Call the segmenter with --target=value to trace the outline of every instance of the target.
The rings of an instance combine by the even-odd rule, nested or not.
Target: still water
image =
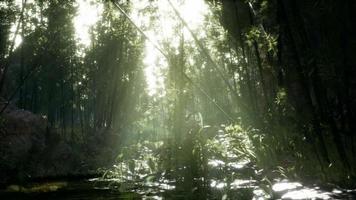
[[[185,190],[185,186],[179,187],[172,183],[157,182],[141,183],[118,183],[113,180],[108,180],[93,179],[71,182],[59,182],[33,183],[26,186],[20,186],[14,185],[10,186],[5,190],[1,191],[0,195],[0,199],[27,200],[43,200],[47,199],[58,200],[99,200],[134,199],[219,199],[223,200],[230,199],[305,199],[353,199],[356,197],[354,191],[337,189],[333,189],[330,191],[323,190],[318,187],[306,187],[299,183],[293,182],[289,182],[285,180],[274,184],[272,188],[273,190],[272,194],[268,194],[256,181],[250,180],[235,180],[229,183],[217,179],[210,181],[210,186],[204,189],[196,187],[191,188],[191,190]]]
[[[202,199],[230,200],[289,199],[356,199],[355,190],[350,190],[342,189],[336,186],[322,187],[313,184],[305,185],[301,183],[278,178],[271,180],[264,178],[263,174],[263,170],[259,169],[250,161],[237,156],[236,153],[229,152],[230,146],[229,138],[223,135],[218,135],[215,139],[216,144],[221,144],[221,147],[226,149],[222,151],[215,150],[206,157],[204,167],[198,169],[194,163],[199,158],[189,156],[189,153],[182,153],[183,157],[179,163],[174,163],[173,167],[164,167],[165,170],[161,170],[156,166],[150,160],[154,159],[151,149],[146,146],[139,146],[139,156],[134,159],[130,158],[126,166],[124,160],[113,167],[111,176],[107,175],[99,178],[72,181],[64,180],[45,182],[39,182],[29,183],[25,185],[10,185],[6,188],[0,191],[0,200],[10,199],[17,200],[43,200],[47,199],[56,200],[99,200],[134,199],[172,199],[176,200],[185,199],[204,200]],[[131,149],[127,152],[136,152]]]

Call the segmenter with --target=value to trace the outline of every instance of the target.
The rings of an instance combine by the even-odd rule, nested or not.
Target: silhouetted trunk
[[[21,37],[23,41],[22,45],[21,43],[20,58],[20,85],[24,77],[24,64],[25,66],[24,57],[24,33],[25,29],[23,13],[22,11],[21,16],[21,33]],[[25,104],[24,95],[23,87],[21,87],[19,93],[19,107],[21,108],[25,108]],[[24,7],[24,0],[22,0],[22,4]]]
[[[21,23],[23,22],[24,13],[27,0],[23,0],[22,3],[22,7],[20,17],[18,22],[14,33],[14,37],[11,42],[10,45],[8,56],[5,60],[4,65],[3,67],[2,65],[0,71],[2,71],[0,79],[0,94],[1,96],[2,92],[7,74],[10,63],[11,65],[11,60],[13,56],[14,46],[15,48],[16,38],[17,38]]]
[[[71,104],[70,103],[71,107],[71,138],[73,142],[74,140],[74,111],[75,99],[74,82],[74,72],[73,67],[74,67],[72,62],[69,62],[70,66],[71,74]],[[77,106],[79,106],[78,104]]]
[[[309,114],[299,113],[299,117],[303,119],[304,118],[306,123],[309,121],[313,126],[313,130],[319,140],[321,151],[324,159],[327,163],[331,163],[329,158],[327,149],[322,132],[320,125],[320,120],[312,103],[312,97],[310,96],[311,92],[307,82],[309,82],[305,76],[305,72],[302,65],[300,60],[300,56],[297,47],[297,45],[292,32],[291,23],[287,14],[285,4],[283,0],[278,0],[279,10],[280,13],[279,20],[281,27],[282,34],[285,34],[285,38],[289,44],[292,55],[294,57],[297,76],[298,82],[303,90],[302,96],[305,100],[306,105],[305,111],[309,112]],[[311,135],[306,138],[313,138]],[[298,109],[302,110],[303,108]],[[307,116],[310,115],[310,117]]]

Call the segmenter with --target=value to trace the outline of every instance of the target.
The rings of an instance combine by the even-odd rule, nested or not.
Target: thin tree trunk
[[[298,51],[297,49],[296,42],[293,36],[291,29],[289,19],[286,13],[285,6],[283,0],[278,0],[279,7],[281,16],[279,17],[284,19],[285,21],[286,37],[290,40],[291,50],[293,53],[294,58],[296,62],[296,67],[299,84],[301,85],[304,91],[304,95],[308,108],[308,109],[311,113],[312,117],[311,122],[313,126],[313,128],[319,140],[320,145],[322,154],[324,159],[329,163],[331,163],[329,158],[327,149],[321,129],[320,124],[319,118],[317,116],[316,111],[312,103],[310,88],[309,88],[305,77],[304,76],[304,71],[300,60],[300,56]],[[321,162],[320,165],[324,165]],[[301,117],[303,116],[298,116]]]
[[[267,109],[270,108],[270,104],[268,95],[265,82],[265,78],[264,78],[262,62],[258,45],[257,41],[254,38],[253,40],[253,49],[257,63],[258,71],[260,77],[260,81],[263,93],[263,96],[265,100],[266,106],[267,104]],[[250,23],[252,26],[256,25],[255,23],[254,14],[251,6],[248,7],[251,8],[247,11],[249,11]]]
[[[2,69],[1,68],[2,72],[0,79],[0,94],[2,94],[3,86],[4,88],[5,79],[7,75],[8,69],[12,58],[15,45],[16,39],[17,38],[21,23],[23,22],[24,13],[27,0],[23,0],[22,5],[21,14],[14,33],[14,37],[11,43],[7,59],[5,61],[4,65]]]
[[[22,42],[20,53],[20,81],[22,81],[24,74],[24,43],[23,43]],[[24,95],[23,87],[20,88],[19,97],[19,105],[21,108],[25,108]],[[22,21],[21,24],[22,29],[21,32],[21,36],[24,42],[24,28],[25,28],[24,21],[24,14],[22,11],[21,16]],[[22,4],[24,7],[24,0],[22,0]]]
[[[71,71],[71,137],[73,141],[74,139],[74,110],[75,99],[74,82],[74,72],[73,67],[74,67],[72,62],[69,62]]]

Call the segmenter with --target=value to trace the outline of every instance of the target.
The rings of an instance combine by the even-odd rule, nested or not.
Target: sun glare
[[[73,22],[75,29],[75,34],[79,44],[84,45],[85,48],[90,45],[91,40],[89,31],[90,27],[94,25],[99,19],[103,10],[103,5],[100,3],[96,3],[91,0],[76,0],[76,6],[78,6],[77,15],[74,17]],[[15,39],[14,48],[15,50],[22,43],[22,39],[19,33],[15,36],[16,29],[17,27],[17,23],[14,23],[10,30],[10,38],[11,40]],[[22,0],[16,0],[15,3],[21,10],[22,7]],[[27,0],[26,3],[28,4],[33,3],[33,0]]]
[[[143,28],[150,39],[159,46],[162,46],[162,43],[169,41],[170,45],[178,50],[179,42],[179,38],[176,32],[176,27],[181,23],[167,0],[157,0],[157,21],[153,27],[147,27],[150,22],[147,16],[142,14],[138,11],[143,9],[149,5],[149,1],[136,0],[132,2],[133,7],[132,18],[139,26]],[[146,41],[145,48],[145,56],[144,60],[146,81],[147,81],[147,90],[149,95],[161,97],[165,95],[164,84],[164,70],[168,65],[163,55],[157,50],[153,46],[150,41]],[[193,0],[175,1],[171,0],[172,3],[179,12],[184,20],[189,24],[189,27],[197,32],[201,35],[203,31],[200,29],[203,25],[205,15],[207,14],[208,8],[204,0]],[[193,40],[188,32],[184,28],[183,30],[185,41],[193,41]]]
[[[152,27],[148,25],[151,23],[149,16],[140,12],[150,5],[150,0],[133,0],[131,16],[135,23],[141,27],[154,43],[158,46],[162,46],[162,43],[168,41],[172,47],[178,49],[179,43],[179,37],[177,37],[176,28],[181,23],[167,0],[158,0],[155,2],[157,6],[157,20]],[[164,70],[168,65],[163,55],[157,50],[153,46],[150,41],[146,40],[145,45],[144,60],[143,60],[147,85],[147,91],[150,96],[154,96],[161,97],[165,95],[164,84]],[[90,0],[77,0],[76,5],[78,9],[77,14],[74,18],[73,22],[75,29],[75,33],[78,44],[83,47],[87,47],[90,45],[91,41],[89,30],[100,18],[101,14],[103,11],[103,4]],[[202,28],[205,15],[207,14],[208,8],[204,0],[171,0],[172,3],[184,19],[189,25],[190,28],[196,32],[201,37],[204,33]],[[184,27],[183,32],[186,43],[193,40],[188,32]],[[21,44],[22,38],[17,34],[15,42],[15,48]],[[16,0],[17,4],[21,7],[21,0]],[[11,31],[14,37],[15,27],[14,25]]]
[[[9,36],[10,41],[14,41],[14,45],[13,48],[15,49],[20,46],[23,40],[23,39],[19,33],[21,30],[19,30],[17,31],[18,33],[17,35],[15,35],[17,27],[19,18],[18,16],[15,23],[13,23],[10,29],[10,38]],[[21,0],[15,0],[15,4],[20,10],[22,9],[23,1]],[[3,1],[1,5],[0,3],[0,7],[6,5]],[[25,3],[32,3],[32,0],[29,0]]]
[[[15,23],[10,29],[10,35],[9,39],[10,37],[13,42],[14,40],[14,44],[13,48],[15,49],[20,46],[23,40],[23,39],[20,34],[15,35],[17,26]]]
[[[80,44],[84,45],[85,47],[89,46],[91,41],[90,36],[89,30],[99,19],[103,10],[103,7],[101,3],[95,3],[90,0],[79,0],[75,3],[77,3],[78,9],[77,14],[73,20],[74,25],[75,29],[75,33],[79,43]]]

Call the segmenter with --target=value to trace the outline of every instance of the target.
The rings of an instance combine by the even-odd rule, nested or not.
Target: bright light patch
[[[13,50],[20,46],[23,40],[20,34],[18,34],[22,31],[20,30],[19,30],[17,35],[15,35],[16,31],[17,25],[14,24],[11,28],[10,31],[10,37],[8,38],[11,38],[11,42],[14,41],[14,46]]]
[[[12,25],[10,29],[10,33],[9,38],[11,42],[14,41],[14,46],[13,50],[20,46],[23,40],[19,33],[21,33],[22,30],[18,30],[18,34],[16,35],[15,35],[18,23],[18,20],[20,20],[20,18],[17,18],[16,22],[12,24]],[[15,0],[15,5],[18,6],[19,9],[22,10],[23,3],[26,3],[21,0]],[[2,2],[0,5],[0,7],[7,6],[6,3]],[[28,0],[26,1],[27,5],[29,3],[33,3],[33,0]]]
[[[91,41],[89,31],[90,27],[91,27],[98,21],[100,16],[103,11],[103,5],[100,3],[95,3],[89,0],[79,0],[75,3],[77,3],[78,7],[77,15],[74,17],[73,22],[74,24],[76,37],[78,38],[80,44],[84,45],[85,47],[89,46]]]
[[[287,193],[282,196],[282,199],[331,199],[330,193],[326,192],[324,192],[318,191],[314,189],[310,189],[306,188],[301,190],[293,191]]]
[[[210,185],[210,187],[218,189],[222,189],[227,186],[227,183],[223,182],[220,182],[216,180],[211,180]]]
[[[295,189],[303,186],[300,183],[296,182],[279,182],[281,183],[277,183],[272,186],[272,189],[277,192],[281,192],[282,191]]]
[[[80,44],[84,45],[86,47],[90,45],[90,40],[91,42],[89,31],[90,27],[94,25],[99,19],[103,10],[103,5],[100,3],[95,3],[94,1],[90,0],[77,0],[76,3],[78,7],[77,15],[74,17],[73,21],[75,29],[75,33],[79,43]],[[15,38],[14,49],[16,49],[22,43],[22,39],[20,35],[18,34],[15,36],[16,29],[17,25],[17,21],[16,24],[13,24],[10,31],[11,32],[10,37],[11,38],[17,37]],[[18,9],[22,9],[22,6],[23,0],[15,0],[15,4],[20,8]],[[35,2],[32,0],[27,0],[25,4],[29,4]]]
[[[145,70],[146,82],[147,82],[148,94],[151,96],[157,95],[159,90],[163,88],[164,82],[163,75],[161,71],[162,66],[165,64],[159,61],[163,59],[156,55],[160,53],[155,49],[151,43],[146,43],[145,52],[145,57],[143,61],[144,65],[146,66],[144,72]],[[160,95],[157,96],[163,96],[166,94],[162,91]]]
[[[133,0],[132,3],[133,7],[131,15],[134,22],[144,30],[146,34],[153,42],[161,47],[163,42],[168,42],[170,46],[177,50],[179,46],[180,40],[179,32],[177,32],[177,26],[182,26],[184,37],[186,42],[194,42],[190,35],[185,28],[183,28],[182,24],[167,0],[160,0],[154,1],[155,6],[157,6],[157,10],[155,14],[157,19],[153,26],[149,26],[150,21],[148,16],[139,12],[141,10],[145,9],[150,4],[148,0]],[[145,49],[145,56],[144,60],[146,80],[147,82],[147,91],[150,96],[157,96],[161,97],[165,95],[164,90],[164,76],[163,71],[168,65],[168,64],[163,55],[157,50],[153,46],[150,41],[146,40]],[[176,9],[179,11],[181,15],[189,25],[192,30],[196,30],[203,26],[204,19],[207,12],[209,10],[207,4],[202,0],[185,0],[183,1],[171,0]],[[205,34],[202,30],[196,31],[199,37]]]
[[[225,162],[220,160],[214,159],[215,160],[210,160],[208,161],[208,165],[210,165],[214,167],[220,167],[225,165]]]
[[[197,26],[201,25],[204,20],[205,15],[207,11],[208,9],[209,11],[207,4],[203,1],[205,0],[186,0],[183,4],[182,6],[176,6],[178,10],[187,23],[189,24],[190,28],[194,29],[198,27]]]
[[[241,169],[245,167],[249,162],[250,161],[244,160],[238,162],[234,162],[228,163],[228,165],[229,167],[237,169]]]
[[[243,180],[238,179],[234,180],[231,184],[231,189],[247,188],[250,188],[255,187],[256,180]]]

